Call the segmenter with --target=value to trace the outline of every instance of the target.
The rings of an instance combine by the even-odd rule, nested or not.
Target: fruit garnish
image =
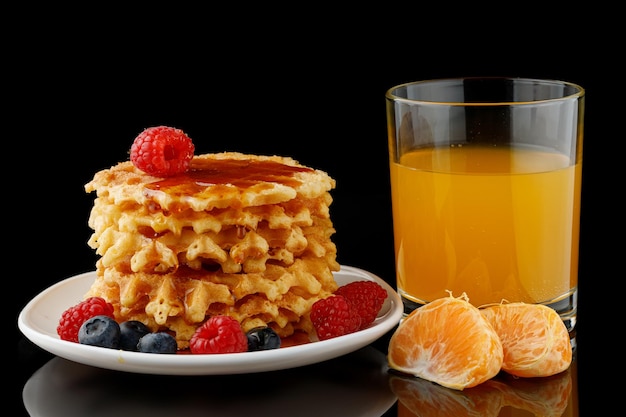
[[[190,137],[181,130],[172,127],[164,126],[148,127],[135,138],[130,151],[130,159],[135,166],[147,174],[158,177],[167,177],[172,176],[186,172],[189,168],[189,164],[194,155],[195,147]]]
[[[78,337],[78,342],[81,344],[115,349],[119,348],[120,338],[120,327],[114,318],[104,315],[99,315],[90,318],[83,322],[79,330]]]
[[[128,320],[130,321],[125,321],[119,324],[120,328],[120,349],[130,351],[138,351],[138,347],[137,345],[140,339],[147,334],[151,333],[151,331],[143,322],[136,320]]]
[[[339,287],[332,296],[318,300],[312,305],[310,317],[317,334],[319,340],[324,340],[355,332],[368,326],[374,321],[381,309],[388,295],[386,290],[377,283],[372,281],[363,280],[350,282]]]
[[[248,351],[255,351],[277,349],[281,347],[281,340],[277,333],[270,327],[256,327],[247,331],[246,335],[248,343]]]
[[[195,354],[199,354],[216,353],[214,354],[245,352],[248,350],[248,340],[238,321],[230,316],[220,315],[210,317],[204,324],[196,329],[190,340],[190,351]]]
[[[503,303],[481,309],[481,313],[486,317],[498,335],[503,345],[504,357],[502,369],[509,374],[521,377],[542,377],[554,375],[567,369],[571,364],[573,352],[568,331],[559,314],[553,309],[544,305],[524,303]]]
[[[344,296],[352,305],[357,311],[361,319],[359,330],[368,326],[374,321],[382,307],[383,304],[388,295],[387,291],[376,282],[363,280],[351,282],[340,287],[336,290],[334,294]]]
[[[168,333],[164,332],[158,332],[154,333],[148,333],[140,338],[137,345],[137,350],[144,353],[173,354],[177,352],[177,343],[174,337]]]
[[[88,319],[95,316],[102,315],[108,316],[114,318],[114,309],[112,305],[100,297],[91,297],[69,308],[62,313],[57,329],[57,333],[62,340],[78,343],[78,335],[81,325]]]
[[[419,377],[449,388],[460,390],[478,385],[497,375],[501,369],[504,355],[502,344],[498,335],[487,319],[483,316],[477,307],[473,306],[464,294],[459,297],[450,296],[437,299],[411,312],[398,326],[390,338],[388,349],[388,363],[391,369]]]
[[[358,312],[344,296],[338,295],[332,295],[326,298],[318,300],[312,305],[310,316],[311,321],[316,331],[319,340],[325,340],[355,332],[360,328],[361,320]]]
[[[112,317],[104,315],[98,315],[89,318],[83,322],[78,331],[78,343],[93,346],[113,349],[117,349],[147,353],[177,353],[178,347],[175,338],[170,334],[163,332],[151,332],[147,326],[141,322],[137,321],[127,321],[119,323]]]

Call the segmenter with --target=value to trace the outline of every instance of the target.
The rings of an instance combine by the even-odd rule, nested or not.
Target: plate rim
[[[382,309],[383,313],[368,328],[349,334],[326,340],[266,351],[203,355],[185,354],[165,355],[117,350],[79,344],[61,340],[56,336],[44,333],[35,327],[31,317],[50,294],[66,286],[79,285],[83,281],[95,277],[96,271],[85,272],[64,279],[51,285],[39,293],[24,306],[18,317],[18,327],[27,338],[41,348],[57,356],[76,362],[102,368],[134,373],[169,375],[212,375],[263,372],[285,369],[312,364],[347,354],[368,345],[381,337],[399,323],[403,314],[403,306],[400,296],[388,283],[378,276],[366,270],[352,266],[340,265],[339,271],[334,272],[335,279],[345,278],[349,282],[364,279],[379,283],[387,292],[388,296]],[[68,301],[67,308],[76,303]]]

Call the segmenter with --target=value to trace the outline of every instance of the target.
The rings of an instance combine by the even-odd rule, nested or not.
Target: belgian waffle
[[[224,314],[235,317],[245,330],[259,326],[270,326],[283,338],[302,330],[315,338],[308,314],[312,303],[333,293],[337,287],[332,273],[339,270],[332,236],[335,232],[329,213],[335,181],[325,172],[307,167],[288,157],[252,155],[231,152],[194,156],[187,173],[167,178],[154,177],[146,174],[127,161],[98,172],[85,187],[86,192],[96,192],[88,224],[94,231],[88,243],[100,257],[96,264],[97,278],[85,296],[101,296],[114,305],[117,321],[140,320],[154,331],[168,331],[174,335],[180,349],[186,348],[193,332],[211,315]]]

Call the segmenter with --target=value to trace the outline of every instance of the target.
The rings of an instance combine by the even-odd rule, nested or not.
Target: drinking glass
[[[391,87],[386,95],[397,290],[404,301],[405,315],[436,298],[466,294],[471,303],[479,307],[502,302],[520,302],[544,304],[556,309],[571,333],[576,325],[584,106],[585,89],[573,83],[555,80],[490,77],[475,77],[418,81]]]

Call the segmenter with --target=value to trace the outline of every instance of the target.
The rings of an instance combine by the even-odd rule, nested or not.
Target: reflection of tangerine
[[[567,328],[556,311],[544,305],[521,303],[517,302],[494,305],[481,309],[482,314],[487,318],[497,333],[502,343],[504,354],[502,369],[510,374],[523,377],[543,377],[553,375],[563,371],[569,367],[572,360],[572,349]]]
[[[465,295],[457,298],[450,296],[437,299],[415,310],[400,323],[390,339],[388,350],[388,361],[390,368],[428,380],[449,388],[461,390],[475,386],[492,378],[500,371],[503,359],[503,348],[497,333],[478,309],[470,303]]]
[[[392,376],[390,380],[391,389],[398,398],[398,416],[443,417],[453,416],[458,417],[468,416],[497,417],[503,402],[502,393],[499,389],[492,387],[487,383],[461,391],[450,389],[422,379],[396,376]]]
[[[484,417],[506,415],[511,415],[509,407],[530,412],[529,415],[551,417],[563,416],[569,405],[573,385],[570,370],[553,376],[538,378],[519,378],[504,373],[478,386],[460,391],[446,388],[420,378],[412,378],[393,375],[390,379],[390,386],[393,392],[398,398],[398,416],[407,417],[479,416]]]
[[[503,407],[509,406],[518,409],[528,411],[534,415],[539,416],[552,417],[563,416],[569,404],[573,385],[571,375],[569,370],[549,377],[525,378],[519,378],[504,374],[496,380],[488,381],[492,386],[497,387],[502,393],[503,397]]]

